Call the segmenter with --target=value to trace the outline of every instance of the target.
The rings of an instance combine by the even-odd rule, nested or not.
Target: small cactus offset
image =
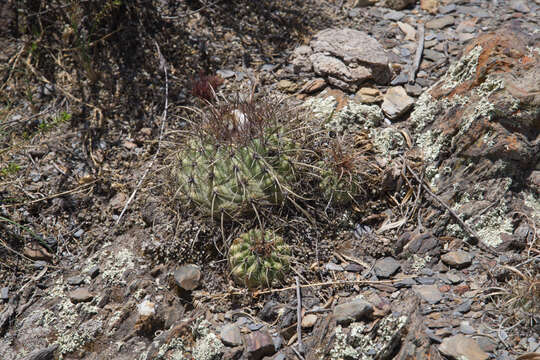
[[[280,205],[284,199],[286,191],[294,177],[293,167],[289,158],[290,150],[294,148],[293,142],[285,135],[285,129],[271,120],[260,119],[264,114],[257,113],[256,109],[239,107],[242,110],[231,108],[224,109],[203,127],[201,132],[193,134],[192,138],[188,140],[177,154],[177,165],[172,172],[180,195],[195,204],[202,213],[218,220],[238,219],[256,212],[260,207]]]
[[[346,205],[354,201],[359,195],[363,194],[364,190],[359,182],[359,167],[362,163],[362,158],[354,148],[348,148],[336,139],[327,151],[328,153],[325,159],[316,163],[320,170],[319,173],[320,178],[319,187],[324,198],[325,199],[337,205]]]
[[[284,243],[283,238],[270,231],[263,231],[256,229],[243,234],[235,240],[229,250],[229,260],[233,278],[239,283],[251,288],[271,286],[274,281],[282,279],[289,267],[290,247]]]

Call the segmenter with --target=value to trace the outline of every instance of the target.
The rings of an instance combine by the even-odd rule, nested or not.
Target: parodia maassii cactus
[[[235,239],[229,250],[229,261],[233,278],[238,282],[252,288],[263,286],[271,286],[274,281],[282,279],[289,267],[290,251],[290,247],[284,243],[283,238],[277,235],[272,231],[262,231],[258,229],[254,229],[246,233]]]
[[[284,199],[294,175],[292,164],[289,157],[294,147],[293,142],[286,137],[282,127],[277,126],[264,129],[259,133],[248,139],[239,139],[233,138],[223,142],[210,134],[197,135],[186,143],[177,156],[178,166],[174,171],[175,180],[178,185],[178,193],[196,204],[201,212],[216,219],[235,219],[255,212],[259,208],[270,205],[280,205]]]

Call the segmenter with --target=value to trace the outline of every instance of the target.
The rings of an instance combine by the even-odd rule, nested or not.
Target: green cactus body
[[[361,187],[349,173],[340,174],[337,170],[328,168],[328,164],[324,162],[319,162],[318,164],[321,169],[320,174],[321,179],[319,185],[319,187],[323,196],[326,200],[338,205],[345,205],[353,201],[355,197],[361,193]]]
[[[254,213],[254,207],[281,204],[284,198],[284,192],[294,175],[292,166],[284,150],[290,149],[294,146],[286,138],[278,136],[277,131],[272,132],[268,129],[270,135],[257,137],[236,144],[232,142],[219,142],[211,136],[203,136],[190,140],[178,154],[179,167],[175,171],[175,176],[179,186],[179,193],[197,205],[201,212],[217,219],[232,219]]]
[[[289,246],[284,243],[283,238],[270,231],[261,232],[261,230],[255,229],[243,234],[234,241],[229,251],[229,260],[232,271],[231,272],[234,279],[239,283],[252,288],[263,286],[271,286],[274,281],[281,279],[288,269],[289,265],[290,250]]]

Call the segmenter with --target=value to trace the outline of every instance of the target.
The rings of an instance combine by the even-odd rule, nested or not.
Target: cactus
[[[284,243],[283,238],[270,231],[263,231],[254,229],[246,233],[235,239],[229,250],[229,260],[232,271],[231,272],[234,279],[239,283],[252,288],[263,286],[270,286],[275,280],[280,280],[288,269],[289,265],[290,250],[289,246]]]
[[[340,140],[335,140],[326,151],[327,153],[322,160],[317,163],[320,178],[319,187],[323,198],[337,205],[346,205],[355,201],[356,198],[364,192],[359,180],[360,175],[359,168],[363,162],[362,158],[356,149],[346,146]]]
[[[294,172],[289,156],[294,148],[294,144],[285,134],[287,130],[274,119],[264,119],[266,113],[250,104],[242,104],[224,109],[214,108],[213,119],[202,125],[199,133],[194,133],[177,154],[178,166],[174,168],[173,175],[179,194],[196,205],[202,213],[218,220],[227,220],[238,219],[252,214],[262,207],[281,205],[285,197],[285,193],[294,177]]]

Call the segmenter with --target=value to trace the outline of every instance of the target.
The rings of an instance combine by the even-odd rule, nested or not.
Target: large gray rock
[[[310,44],[314,53],[319,53],[336,57],[349,67],[353,68],[359,65],[369,69],[372,73],[373,78],[377,83],[384,84],[388,83],[391,78],[391,72],[388,65],[389,61],[387,54],[381,44],[376,40],[364,32],[348,28],[341,29],[329,29],[323,30],[316,34]]]

